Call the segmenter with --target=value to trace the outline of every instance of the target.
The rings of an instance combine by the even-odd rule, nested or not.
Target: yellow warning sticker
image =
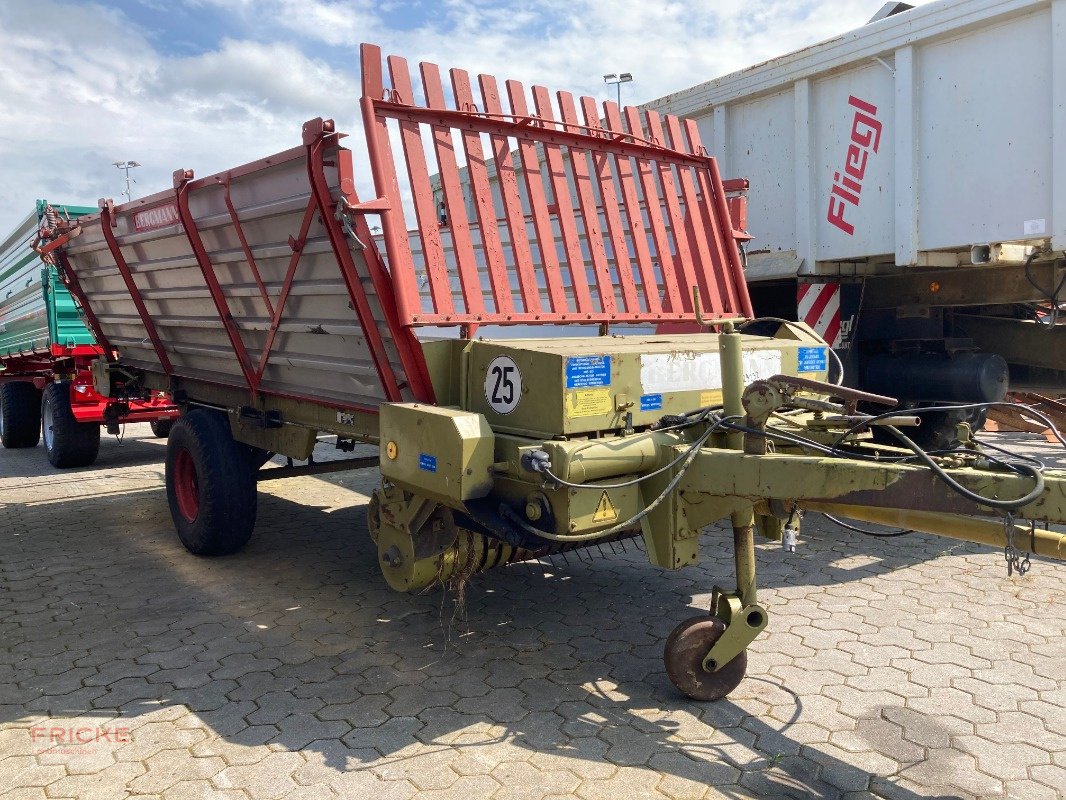
[[[618,516],[618,512],[609,497],[607,491],[604,491],[593,515],[593,522],[611,522],[617,520]]]
[[[699,398],[699,403],[700,407],[704,407],[716,405],[722,403],[723,396],[721,391],[705,391],[700,393]]]
[[[610,388],[598,388],[596,389],[582,389],[567,393],[566,406],[566,415],[571,418],[597,416],[611,413],[613,409],[613,402]]]

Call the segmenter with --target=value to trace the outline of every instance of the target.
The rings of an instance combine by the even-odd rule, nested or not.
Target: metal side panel
[[[115,238],[173,374],[249,389],[247,375],[223,321],[230,316],[260,391],[372,408],[388,398],[311,190],[306,151],[301,148],[231,171],[187,184],[188,209],[198,237],[209,259],[209,267],[221,289],[224,306],[221,313],[178,212],[176,193],[166,192],[114,209]],[[119,350],[122,363],[154,371],[167,372],[102,231],[107,212],[87,221],[82,234],[65,249],[68,262],[108,341]],[[404,386],[404,369],[369,277],[362,244],[350,237],[346,240],[390,368]],[[341,197],[336,147],[321,154],[326,180],[334,203]]]

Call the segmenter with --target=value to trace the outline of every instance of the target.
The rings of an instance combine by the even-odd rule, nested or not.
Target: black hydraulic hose
[[[956,481],[922,449],[908,437],[893,426],[882,426],[914,452],[922,462],[932,470],[936,476],[955,492],[981,505],[1008,510],[1019,509],[1037,500],[1043,493],[1045,486],[1044,476],[1038,468],[1028,464],[1016,464],[1016,470],[1034,478],[1035,486],[1029,493],[1020,498],[1005,500],[987,498],[968,489]]]

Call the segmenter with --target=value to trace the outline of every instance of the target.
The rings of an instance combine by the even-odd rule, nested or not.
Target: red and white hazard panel
[[[833,348],[842,347],[841,284],[836,282],[827,283],[799,283],[797,291],[797,303],[798,319],[804,322],[814,330]]]

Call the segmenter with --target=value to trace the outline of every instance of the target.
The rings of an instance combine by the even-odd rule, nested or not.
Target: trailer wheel
[[[255,478],[243,446],[233,440],[226,417],[216,412],[198,408],[184,416],[173,426],[168,439],[165,472],[168,501],[172,517],[180,539],[190,553],[204,556],[225,555],[235,552],[245,545],[251,536],[255,522],[257,499]]]
[[[55,468],[71,468],[88,466],[95,462],[100,448],[101,428],[98,423],[80,423],[71,411],[70,382],[58,381],[50,384],[44,389],[41,405],[41,425],[45,447],[49,461]]]
[[[174,423],[174,419],[159,419],[150,421],[150,426],[154,436],[158,438],[167,438],[169,435]]]
[[[666,641],[664,649],[664,661],[668,677],[677,689],[690,698],[703,701],[717,700],[723,698],[739,685],[746,672],[747,654],[742,652],[716,672],[705,670],[703,660],[708,651],[726,630],[726,623],[716,616],[700,615],[681,622],[672,631]]]
[[[39,443],[41,427],[41,393],[32,383],[23,381],[14,381],[0,384],[0,442],[4,447],[13,449],[34,447]]]

